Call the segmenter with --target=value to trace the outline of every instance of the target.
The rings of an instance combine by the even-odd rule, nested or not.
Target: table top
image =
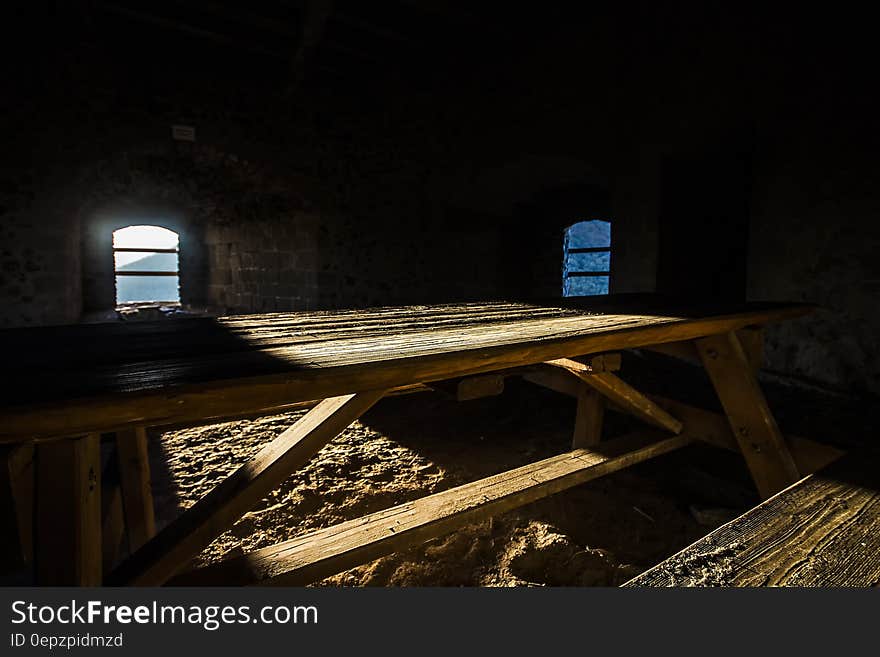
[[[772,303],[716,304],[676,302],[653,295],[610,295],[534,303],[507,301],[251,315],[0,330],[8,389],[0,402],[1,443],[22,432],[39,435],[92,427],[158,423],[214,417],[363,390],[411,384],[541,362],[546,360],[693,338],[798,316],[811,311],[809,305]],[[127,414],[110,412],[118,406],[129,406]],[[84,421],[89,413],[106,416]]]

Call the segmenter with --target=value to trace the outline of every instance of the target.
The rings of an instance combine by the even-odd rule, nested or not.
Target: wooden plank
[[[496,396],[502,394],[504,390],[504,376],[499,374],[489,374],[463,378],[458,382],[457,389],[457,401],[467,401],[492,396]]]
[[[807,477],[627,583],[626,586],[759,586],[876,587],[880,582],[880,456],[875,452],[847,455],[819,472]]]
[[[764,331],[762,327],[746,327],[735,332],[742,347],[751,370],[757,376],[764,363]]]
[[[688,445],[689,439],[678,436],[659,440],[657,435],[642,433],[605,442],[594,450],[576,450],[334,526],[305,534],[294,539],[182,575],[170,583],[177,585],[239,585],[246,584],[302,585],[453,531],[458,528],[529,503],[632,465]]]
[[[527,381],[565,395],[578,398],[582,385],[578,380],[566,370],[559,368],[552,368],[548,366],[547,368],[536,368],[523,374],[522,378]]]
[[[33,560],[33,533],[34,457],[34,444],[23,444],[0,449],[0,525],[6,538],[0,542],[0,572],[11,572],[17,570]]]
[[[622,360],[620,353],[614,353],[574,358],[562,358],[549,361],[546,364],[567,369],[573,372],[584,374],[619,371]]]
[[[604,416],[604,401],[600,394],[588,385],[581,383],[577,403],[577,409],[572,444],[572,449],[587,448],[592,447],[600,443]]]
[[[379,390],[326,399],[312,409],[199,501],[185,511],[117,568],[107,580],[112,585],[160,585],[218,536],[225,531],[298,468],[305,464],[319,450],[365,412],[384,395],[384,391]]]
[[[130,551],[134,552],[155,535],[156,530],[148,449],[147,433],[145,427],[139,427],[134,430],[116,433],[116,446],[118,455],[121,490]]]
[[[270,414],[277,414],[295,411],[308,410],[319,404],[323,400],[311,400],[267,408],[259,412],[252,412],[223,416],[223,421],[258,419]],[[432,388],[424,384],[411,384],[390,389],[384,397],[402,396],[412,394],[433,392]],[[182,423],[157,425],[164,431],[174,431],[209,424],[216,421],[201,419]]]
[[[685,341],[681,342],[671,342],[646,346],[643,349],[690,362],[699,363],[699,356],[696,347],[692,341]]]
[[[17,405],[7,400],[0,424],[0,442],[20,442],[25,435],[42,441],[90,430],[110,431],[142,425],[161,425],[250,413],[310,399],[480,374],[586,353],[600,353],[664,342],[679,341],[804,314],[809,307],[781,306],[749,307],[727,315],[666,314],[599,313],[567,308],[555,309],[556,316],[531,320],[530,314],[542,308],[521,306],[522,318],[513,321],[497,320],[441,328],[419,321],[418,312],[409,316],[415,328],[395,332],[393,323],[340,340],[331,333],[316,339],[296,321],[277,335],[263,338],[263,331],[275,332],[274,320],[267,319],[264,329],[234,322],[206,324],[191,320],[166,324],[197,323],[201,330],[182,329],[180,342],[153,325],[130,330],[155,330],[159,334],[149,338],[151,349],[166,349],[167,359],[144,356],[144,360],[100,362],[103,353],[129,353],[130,342],[117,329],[77,330],[86,344],[80,351],[63,330],[39,332],[29,337],[16,332],[16,341],[35,341],[42,335],[65,341],[66,361],[36,367],[30,362],[15,366]],[[121,343],[117,349],[91,347],[104,333]],[[59,376],[53,368],[63,367],[70,376]],[[44,383],[48,378],[57,381],[50,390]],[[38,357],[60,356],[52,350]],[[98,362],[85,362],[86,356],[98,358]]]
[[[619,371],[622,365],[622,355],[618,352],[614,353],[608,353],[596,355],[589,358],[588,363],[593,371],[599,372],[600,371],[610,372]]]
[[[121,488],[119,480],[118,462],[116,458],[111,458],[102,474],[102,572],[109,573],[116,564],[119,558],[125,533],[125,521]]]
[[[739,339],[752,370],[756,375],[763,365],[764,359],[764,329],[759,326],[749,326],[736,331],[736,335]],[[701,363],[696,345],[691,341],[673,342],[647,346],[646,350],[651,351],[695,363]]]
[[[641,393],[615,375],[608,372],[587,372],[569,365],[567,358],[548,362],[547,364],[560,367],[573,374],[584,383],[588,385],[607,398],[618,407],[651,425],[676,433],[680,432],[682,428],[682,423]]]
[[[761,495],[767,497],[796,481],[799,477],[798,470],[786,445],[750,365],[737,337],[733,332],[720,335],[705,337],[696,341],[699,354],[716,390],[752,476]]]
[[[654,395],[648,396],[662,407],[674,414],[683,424],[682,434],[734,452],[740,453],[740,447],[725,416],[677,401]],[[842,456],[845,452],[835,447],[802,437],[785,434],[784,439],[800,473],[806,475],[817,471]]]
[[[493,373],[484,375],[432,382],[428,387],[460,402],[473,400],[490,396],[500,395],[504,389],[504,374]]]
[[[35,571],[37,583],[41,585],[64,586],[96,586],[102,584],[101,482],[100,435],[92,434],[84,437],[40,445],[37,450]]]

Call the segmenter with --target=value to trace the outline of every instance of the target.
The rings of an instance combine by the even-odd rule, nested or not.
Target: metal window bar
[[[566,255],[570,254],[587,253],[611,253],[611,247],[578,247],[576,248],[570,248],[566,249]],[[610,276],[610,271],[567,271],[563,273],[566,278],[575,277],[589,277]]]

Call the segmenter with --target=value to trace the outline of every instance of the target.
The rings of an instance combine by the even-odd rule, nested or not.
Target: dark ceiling
[[[139,61],[153,63],[164,58],[177,62],[182,67],[205,64],[243,70],[255,77],[267,76],[277,80],[280,72],[289,71],[288,84],[295,85],[344,81],[348,83],[395,79],[416,82],[436,70],[450,70],[473,63],[475,52],[488,61],[529,38],[530,18],[510,2],[502,12],[497,3],[443,2],[439,0],[263,0],[248,2],[224,2],[220,0],[180,0],[172,3],[152,0],[94,0],[90,2],[57,3],[51,11],[52,19],[61,23],[61,32],[83,36],[111,49],[117,56],[137,66]]]

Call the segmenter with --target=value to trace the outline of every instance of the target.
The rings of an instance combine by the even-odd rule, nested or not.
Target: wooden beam
[[[502,394],[504,390],[504,376],[499,374],[489,374],[471,377],[466,377],[460,380],[457,387],[457,401],[467,401],[492,396],[496,396]]]
[[[699,355],[693,342],[689,341],[682,341],[680,342],[671,342],[652,345],[644,347],[645,350],[661,354],[690,362],[699,363]]]
[[[679,436],[658,440],[658,436],[643,433],[605,442],[595,450],[576,450],[331,527],[306,534],[291,540],[181,575],[170,583],[177,585],[239,585],[246,584],[302,585],[448,533],[458,528],[529,503],[632,465],[669,452],[688,444],[689,439]]]
[[[125,533],[125,520],[119,474],[119,466],[114,447],[114,452],[108,461],[102,473],[102,567],[103,573],[109,573],[118,561]]]
[[[196,503],[144,545],[110,575],[107,582],[112,585],[161,585],[218,536],[224,532],[272,490],[282,483],[290,474],[310,460],[319,450],[365,412],[383,396],[383,390],[340,396],[324,400]]]
[[[504,389],[504,374],[488,374],[472,377],[468,377],[443,381],[432,382],[429,387],[445,394],[460,402],[473,400],[485,397],[500,395]]]
[[[755,374],[735,333],[728,333],[697,339],[696,344],[703,364],[717,392],[741,450],[758,489],[763,497],[768,497],[796,481],[800,475],[757,381]]]
[[[735,332],[738,339],[742,347],[753,374],[757,376],[764,363],[764,331],[762,327],[746,327]]]
[[[620,353],[610,353],[584,357],[580,357],[576,359],[566,358],[561,358],[548,361],[546,364],[557,367],[561,367],[570,371],[585,374],[593,373],[618,371],[620,369],[622,360]]]
[[[667,430],[673,433],[679,433],[683,427],[680,422],[641,393],[610,372],[598,372],[594,373],[570,366],[567,358],[547,362],[548,364],[559,367],[573,374],[586,384],[593,388],[606,397],[618,407],[651,425]]]
[[[651,399],[681,420],[683,424],[682,435],[686,435],[696,440],[704,441],[721,448],[739,453],[740,448],[727,419],[724,415],[692,406],[684,403],[659,396],[650,395]],[[845,452],[835,447],[797,436],[784,435],[785,442],[791,453],[799,472],[804,475],[815,472],[842,456]]]
[[[58,586],[96,586],[101,584],[102,573],[101,498],[101,482],[100,435],[92,434],[87,436],[38,446],[37,459],[36,531],[35,552],[36,580],[39,585]]]
[[[533,370],[523,373],[522,378],[527,381],[565,395],[577,398],[580,392],[582,384],[572,375],[566,370],[558,368],[552,368],[548,366],[547,368],[534,368]]]
[[[156,426],[260,412],[304,400],[356,392],[466,376],[539,363],[577,353],[596,353],[642,347],[648,344],[679,341],[801,315],[810,311],[805,306],[737,313],[733,315],[702,318],[650,320],[655,323],[623,330],[605,330],[578,334],[577,325],[586,322],[584,317],[548,319],[552,332],[544,322],[522,322],[515,339],[501,330],[468,337],[463,343],[457,330],[438,330],[432,333],[442,348],[404,357],[365,361],[349,356],[368,347],[364,345],[380,342],[373,338],[349,341],[330,358],[311,351],[307,344],[266,351],[266,358],[282,360],[296,357],[298,365],[286,372],[193,383],[182,383],[120,394],[110,393],[52,403],[41,402],[4,409],[0,423],[0,443],[21,442],[24,436],[36,441],[52,440],[91,431],[108,431],[145,425]],[[224,356],[228,371],[234,371],[240,355]]]
[[[752,370],[756,375],[763,365],[764,359],[764,331],[762,326],[751,326],[737,330],[736,334],[739,339]],[[690,362],[701,363],[696,345],[691,341],[683,341],[681,342],[671,342],[647,346],[644,349]]]
[[[298,411],[308,410],[318,405],[323,400],[309,400],[311,401],[298,402],[278,406],[260,411],[233,415],[224,415],[221,421],[246,420],[259,419],[271,414],[277,414]],[[432,388],[424,384],[413,384],[394,388],[386,392],[385,398],[413,394],[434,392]],[[155,425],[165,431],[173,431],[216,423],[220,419],[203,420],[165,425]]]
[[[117,433],[116,437],[122,498],[129,541],[129,549],[133,553],[154,536],[156,530],[146,429],[141,426],[132,430]]]
[[[33,509],[34,487],[34,444],[24,444],[0,448],[0,515],[0,527],[5,531],[5,538],[0,541],[0,572],[12,572],[31,562],[33,557]]]
[[[600,442],[604,416],[604,401],[601,395],[593,388],[581,382],[577,403],[577,410],[572,445],[572,449],[587,448],[593,447]]]

